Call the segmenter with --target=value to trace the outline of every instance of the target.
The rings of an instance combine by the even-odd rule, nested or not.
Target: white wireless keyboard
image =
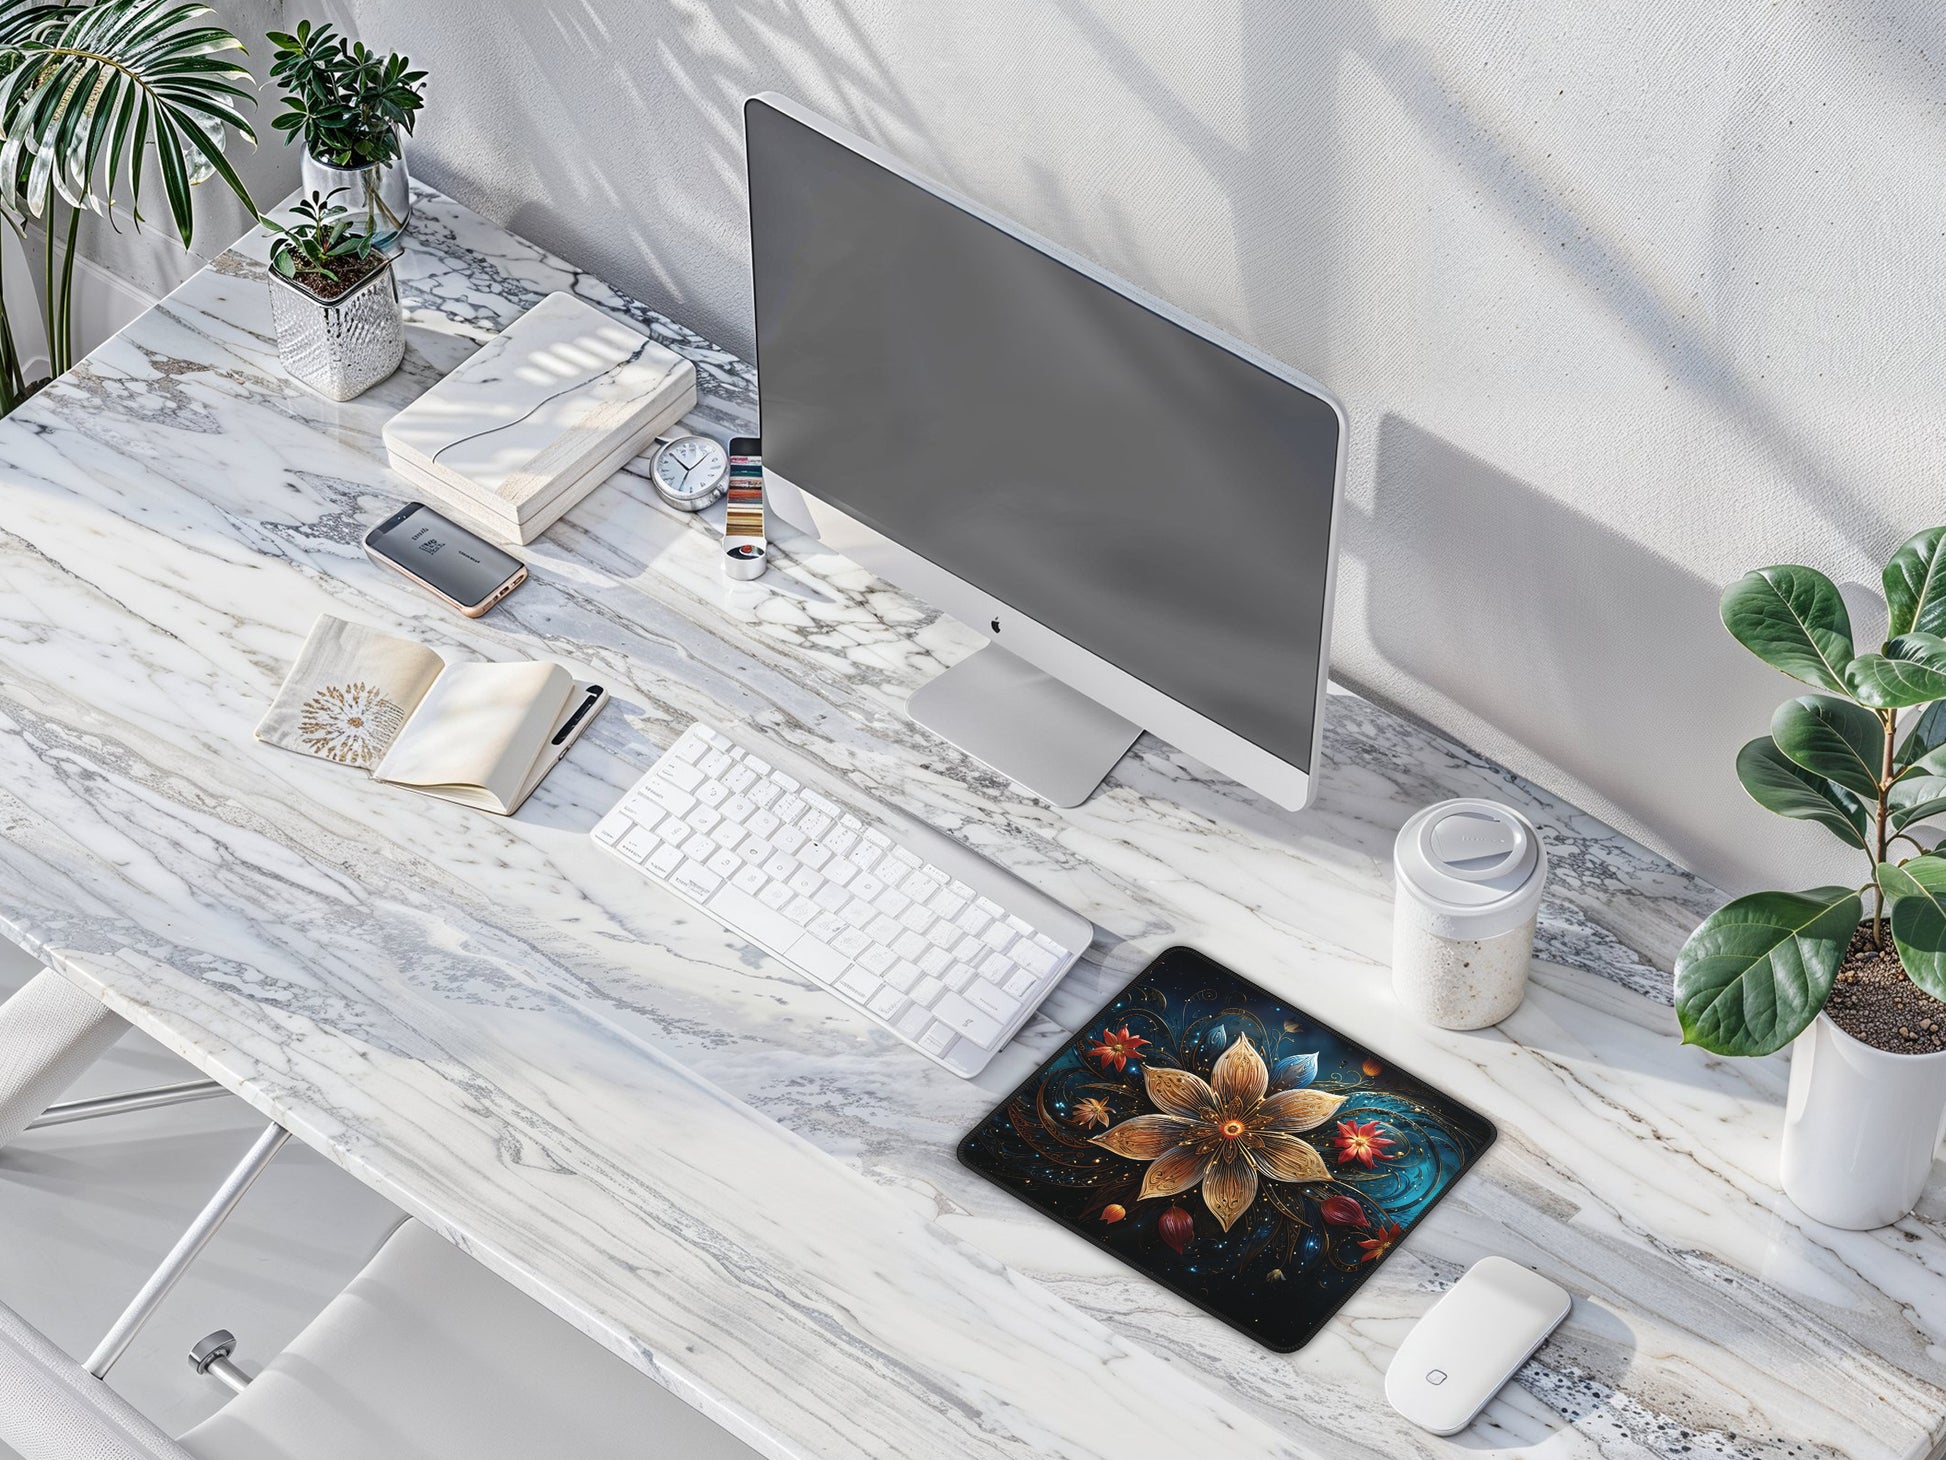
[[[597,843],[743,937],[783,960],[957,1075],[972,1077],[1012,1037],[1092,940],[1092,923],[987,860],[921,823],[897,821],[881,807],[862,819],[709,726],[695,724],[592,831]]]

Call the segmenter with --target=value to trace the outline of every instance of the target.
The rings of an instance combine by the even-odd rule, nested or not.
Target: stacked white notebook
[[[694,364],[633,328],[565,293],[546,297],[388,423],[383,432],[391,466],[430,504],[500,541],[529,542],[693,407],[697,392]]]

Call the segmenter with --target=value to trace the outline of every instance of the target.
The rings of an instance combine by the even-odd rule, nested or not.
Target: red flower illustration
[[[1361,1264],[1379,1261],[1401,1240],[1404,1234],[1401,1228],[1395,1224],[1382,1224],[1374,1230],[1371,1238],[1360,1241],[1359,1245],[1362,1251]]]
[[[1126,1025],[1118,1031],[1105,1027],[1096,1045],[1087,1052],[1090,1057],[1098,1060],[1104,1069],[1111,1068],[1119,1072],[1125,1069],[1128,1061],[1140,1058],[1141,1048],[1150,1042],[1143,1037],[1135,1036]]]
[[[1369,1222],[1360,1203],[1351,1197],[1335,1194],[1321,1202],[1320,1213],[1326,1222],[1344,1226],[1369,1227]]]
[[[1361,1125],[1355,1122],[1339,1121],[1334,1138],[1339,1164],[1348,1164],[1353,1161],[1360,1161],[1369,1169],[1373,1168],[1377,1159],[1388,1159],[1391,1153],[1386,1149],[1395,1143],[1391,1138],[1381,1133],[1377,1122],[1368,1122]]]

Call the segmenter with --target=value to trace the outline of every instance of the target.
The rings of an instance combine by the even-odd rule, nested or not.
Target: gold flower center
[[[1229,1118],[1220,1123],[1218,1129],[1222,1137],[1228,1140],[1234,1140],[1240,1138],[1245,1132],[1246,1127],[1242,1120],[1235,1118]]]

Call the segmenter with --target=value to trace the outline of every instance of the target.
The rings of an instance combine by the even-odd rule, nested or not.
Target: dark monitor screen
[[[758,364],[765,466],[913,552],[1291,765],[1310,772],[1340,426],[1329,403],[1185,328],[758,100],[746,108]]]

